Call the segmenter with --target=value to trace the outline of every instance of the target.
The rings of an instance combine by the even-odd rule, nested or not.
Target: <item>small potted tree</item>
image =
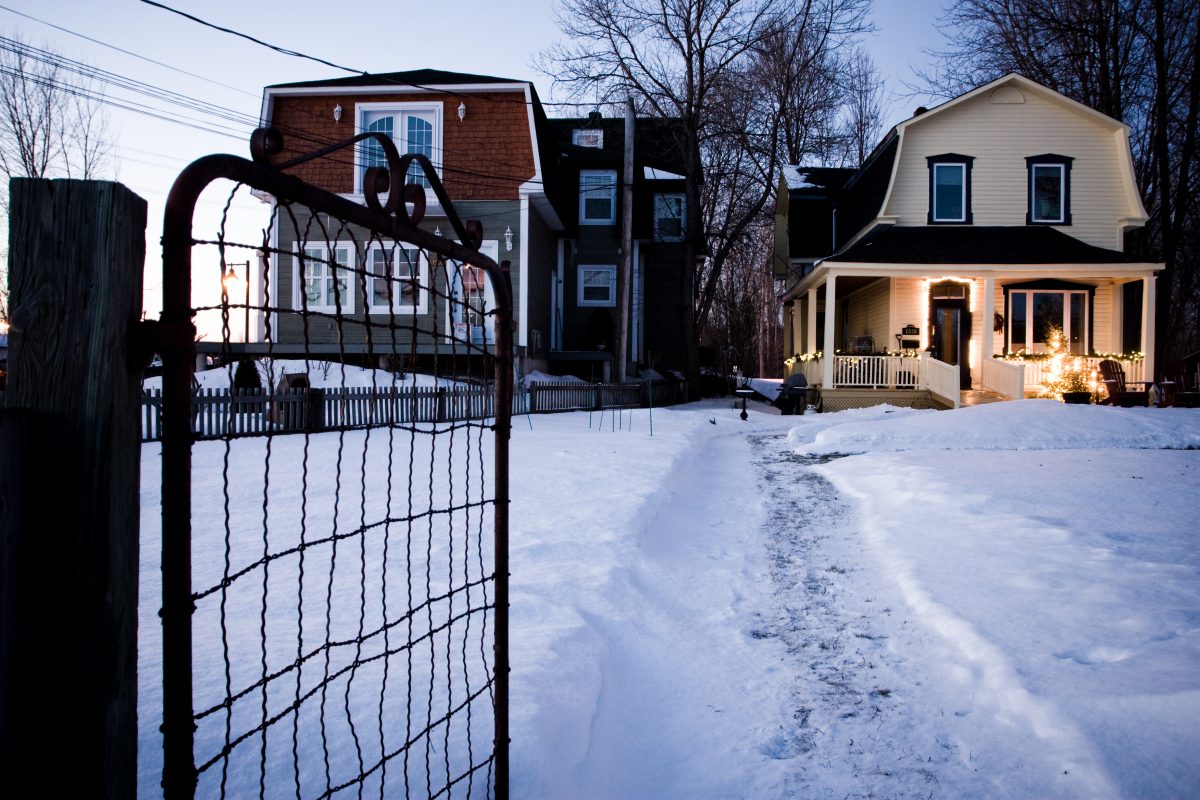
[[[1092,392],[1087,380],[1087,376],[1079,370],[1070,369],[1063,372],[1061,379],[1061,395],[1064,403],[1071,404],[1088,404],[1091,400]]]

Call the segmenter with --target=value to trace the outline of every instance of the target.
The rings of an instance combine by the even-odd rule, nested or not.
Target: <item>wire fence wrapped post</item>
[[[349,796],[508,797],[508,449],[513,385],[511,285],[506,270],[485,254],[482,227],[461,222],[427,158],[399,155],[388,137],[372,133],[278,165],[271,161],[283,148],[279,133],[260,129],[252,139],[253,162],[223,154],[199,159],[182,172],[170,194],[164,225],[163,363],[163,787],[166,797]],[[222,330],[216,360],[232,381],[231,322],[254,311],[263,319],[261,342],[240,346],[239,355],[254,352],[268,390],[233,396],[196,389],[194,320],[205,320]],[[300,181],[284,170],[320,155],[353,146],[377,147],[389,166],[365,170],[365,206]],[[222,288],[218,305],[194,304],[192,275],[218,277],[247,259],[260,266],[260,297],[241,305]],[[253,189],[274,197],[271,228],[261,241],[239,241],[228,224],[234,194]],[[219,178],[236,183],[217,231],[196,237],[191,221],[198,194]],[[426,192],[432,192],[457,241],[422,228]],[[465,322],[491,318],[493,333]]]

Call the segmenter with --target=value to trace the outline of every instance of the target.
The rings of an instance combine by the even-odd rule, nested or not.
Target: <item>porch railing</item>
[[[1018,362],[992,358],[982,360],[981,381],[983,386],[1011,399],[1020,399],[1024,397],[1026,380],[1027,366],[1025,362]]]
[[[834,388],[916,388],[920,381],[920,359],[909,356],[860,356],[834,355]]]
[[[1021,364],[1025,366],[1024,378],[1026,390],[1039,387],[1045,383],[1045,376],[1050,366],[1050,360],[991,359],[1009,364]],[[1126,360],[1120,360],[1127,381],[1142,381],[1146,380],[1144,372],[1145,360],[1130,361]],[[1093,373],[1099,371],[1099,363],[1105,358],[1099,357],[1081,357],[1087,365],[1087,371]]]
[[[958,366],[945,363],[926,354],[922,354],[920,358],[922,379],[921,388],[927,389],[934,395],[951,404],[951,408],[958,408],[960,404],[960,370]]]

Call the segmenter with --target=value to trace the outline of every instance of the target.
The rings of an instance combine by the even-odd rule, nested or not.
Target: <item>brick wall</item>
[[[276,96],[272,124],[283,132],[287,147],[280,161],[355,135],[356,102],[442,102],[443,182],[452,200],[516,199],[518,186],[535,174],[528,110],[523,92],[476,93],[466,91],[463,96],[431,93],[390,94],[335,94],[316,96]],[[353,152],[348,149],[297,167],[289,171],[306,181],[338,193],[351,193],[354,186]],[[340,124],[333,120],[333,108],[339,104],[344,108]],[[459,121],[457,111],[460,101],[467,105],[466,119]]]

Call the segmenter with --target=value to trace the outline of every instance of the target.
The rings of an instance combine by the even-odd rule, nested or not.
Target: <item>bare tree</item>
[[[107,170],[111,148],[107,122],[98,94],[87,85],[69,80],[60,56],[50,51],[29,46],[18,38],[0,36],[0,168],[6,180],[0,191],[0,210],[6,227],[8,212],[8,179],[15,177],[49,178],[58,177],[89,179],[98,177]],[[7,323],[7,261],[4,257],[4,273],[0,282],[0,318]]]
[[[701,210],[686,216],[685,260],[691,273],[680,301],[685,337],[689,343],[689,376],[698,376],[698,336],[708,319],[724,269],[752,223],[759,218],[774,189],[776,164],[775,154],[781,123],[792,105],[762,93],[763,84],[754,78],[767,36],[801,41],[816,54],[862,29],[867,0],[585,0],[562,0],[557,19],[568,40],[542,53],[537,66],[575,96],[609,101],[631,95],[646,114],[679,120],[676,143],[685,163],[685,195],[688,208]]]
[[[1200,121],[1200,2],[1194,0],[1041,0],[960,0],[946,12],[947,48],[937,53],[937,67],[921,76],[931,91],[950,97],[1009,72],[1018,72],[1129,125],[1136,175],[1151,221],[1128,244],[1139,256],[1163,261],[1166,267],[1159,277],[1156,338],[1162,363],[1168,364],[1191,350],[1200,349],[1200,209],[1200,169],[1197,132]]]
[[[859,168],[881,137],[882,131],[883,106],[882,97],[884,84],[869,54],[863,48],[856,48],[844,63],[840,85],[840,92],[844,102],[843,129],[843,164]]]

